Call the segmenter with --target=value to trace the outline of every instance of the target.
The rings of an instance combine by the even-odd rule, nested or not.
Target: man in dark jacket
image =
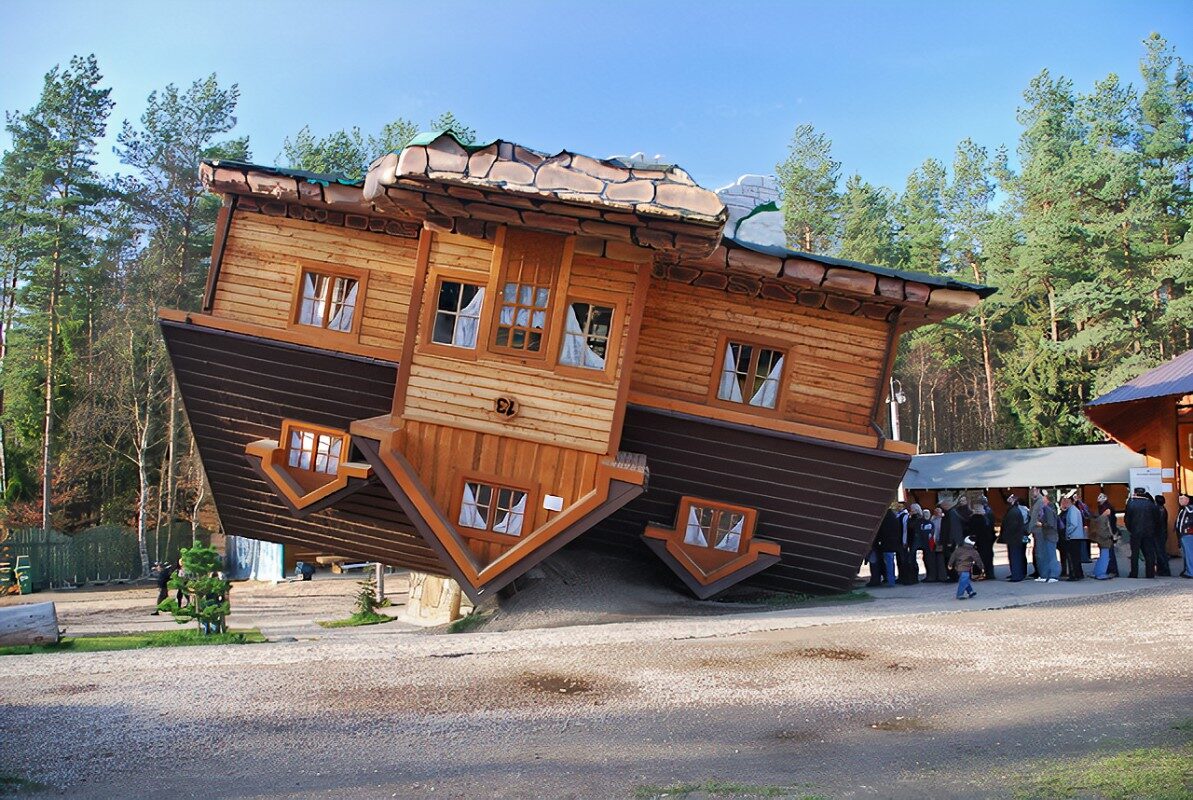
[[[1135,487],[1133,496],[1127,502],[1124,514],[1124,524],[1130,534],[1131,558],[1129,578],[1138,578],[1138,561],[1142,554],[1145,566],[1145,574],[1147,578],[1154,578],[1156,561],[1154,547],[1156,535],[1155,528],[1157,513],[1155,503],[1147,498],[1144,487]]]
[[[177,568],[171,562],[160,562],[155,565],[153,575],[158,587],[158,595],[154,610],[150,615],[158,615],[159,613],[157,606],[167,598],[169,591],[169,582]]]
[[[878,537],[878,548],[882,555],[887,585],[892,587],[896,585],[896,573],[895,566],[896,554],[901,550],[902,530],[901,524],[892,509],[888,509],[880,525]]]
[[[1006,545],[1011,574],[1008,580],[1012,582],[1019,582],[1025,579],[1027,566],[1026,559],[1026,527],[1027,513],[1025,508],[1019,504],[1017,498],[1013,493],[1007,497],[1008,509],[1003,518],[998,540],[1002,544]]]
[[[1156,559],[1156,572],[1157,576],[1171,577],[1170,562],[1167,547],[1169,524],[1169,517],[1163,494],[1157,494],[1154,499],[1156,510],[1155,540],[1154,547]]]
[[[961,494],[952,506],[947,510],[942,523],[942,537],[944,545],[944,554],[946,562],[950,561],[953,551],[962,545],[966,536],[966,526],[971,515],[967,495]],[[955,583],[958,578],[956,571],[950,567],[948,571],[948,580]]]

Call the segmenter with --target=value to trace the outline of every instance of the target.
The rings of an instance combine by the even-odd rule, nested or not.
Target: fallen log
[[[0,608],[0,646],[47,644],[59,642],[59,629],[54,602],[38,603],[17,605]]]

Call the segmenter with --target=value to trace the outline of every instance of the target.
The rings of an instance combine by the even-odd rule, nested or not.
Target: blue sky
[[[1015,111],[1029,79],[1043,68],[1071,77],[1080,91],[1112,71],[1137,82],[1142,39],[1155,29],[1165,35],[1183,57],[1193,61],[1193,2],[810,2],[471,2],[271,2],[68,2],[5,0],[0,4],[0,110],[26,109],[36,101],[44,72],[76,53],[95,52],[118,105],[110,129],[141,114],[147,92],[171,82],[184,85],[211,72],[242,89],[238,132],[250,134],[255,161],[274,164],[283,139],[308,123],[317,134],[357,124],[368,133],[398,115],[423,123],[447,108],[487,138],[507,138],[541,150],[568,149],[600,157],[643,150],[682,165],[702,184],[715,188],[746,172],[770,172],[784,154],[794,126],[807,121],[829,135],[845,175],[857,171],[870,181],[900,188],[908,172],[929,156],[949,160],[957,142],[968,136],[991,148],[1016,141]],[[107,142],[101,164],[109,171],[119,168]]]

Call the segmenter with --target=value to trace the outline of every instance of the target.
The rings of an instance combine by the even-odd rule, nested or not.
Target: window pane
[[[497,507],[493,531],[513,536],[521,535],[525,511],[526,493],[521,491],[507,488],[498,488],[497,493]]]
[[[449,345],[453,343],[456,320],[456,314],[440,310],[436,312],[433,324],[432,338],[432,342],[436,343]]]
[[[351,330],[358,289],[358,281],[350,278],[336,277],[334,284],[330,318],[328,324],[329,329],[339,331],[347,331]]]
[[[328,286],[328,276],[309,272],[303,274],[303,289],[299,320],[300,324],[322,327],[324,311],[326,306]]]
[[[715,549],[730,552],[737,552],[740,547],[740,541],[745,519],[744,513],[729,511],[722,511],[718,517],[715,540]]]
[[[533,287],[528,285],[523,285],[520,289],[520,294],[518,300],[519,303],[524,306],[528,306],[532,305]]]
[[[684,543],[695,546],[708,547],[708,540],[712,519],[713,510],[692,505],[690,508],[685,532]]]
[[[454,312],[459,311],[460,305],[462,284],[450,280],[441,282],[437,306],[439,310]]]
[[[458,523],[462,526],[483,530],[487,528],[487,520],[489,507],[487,502],[489,498],[488,487],[471,482],[465,484]]]
[[[537,289],[535,300],[535,306],[538,308],[546,308],[549,297],[549,289],[541,287]]]

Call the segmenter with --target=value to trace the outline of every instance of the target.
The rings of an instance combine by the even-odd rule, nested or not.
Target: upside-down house
[[[726,206],[678,167],[537,152],[502,140],[475,147],[439,131],[375,162],[363,182],[227,161],[202,164],[204,184],[223,198],[202,312],[162,311],[161,326],[225,532],[450,576],[475,600],[502,587],[579,536],[665,562],[698,597],[708,598],[741,581],[786,591],[835,591],[847,587],[910,458],[911,447],[885,438],[878,423],[899,334],[972,307],[990,290],[945,279],[738,242],[725,235]]]

